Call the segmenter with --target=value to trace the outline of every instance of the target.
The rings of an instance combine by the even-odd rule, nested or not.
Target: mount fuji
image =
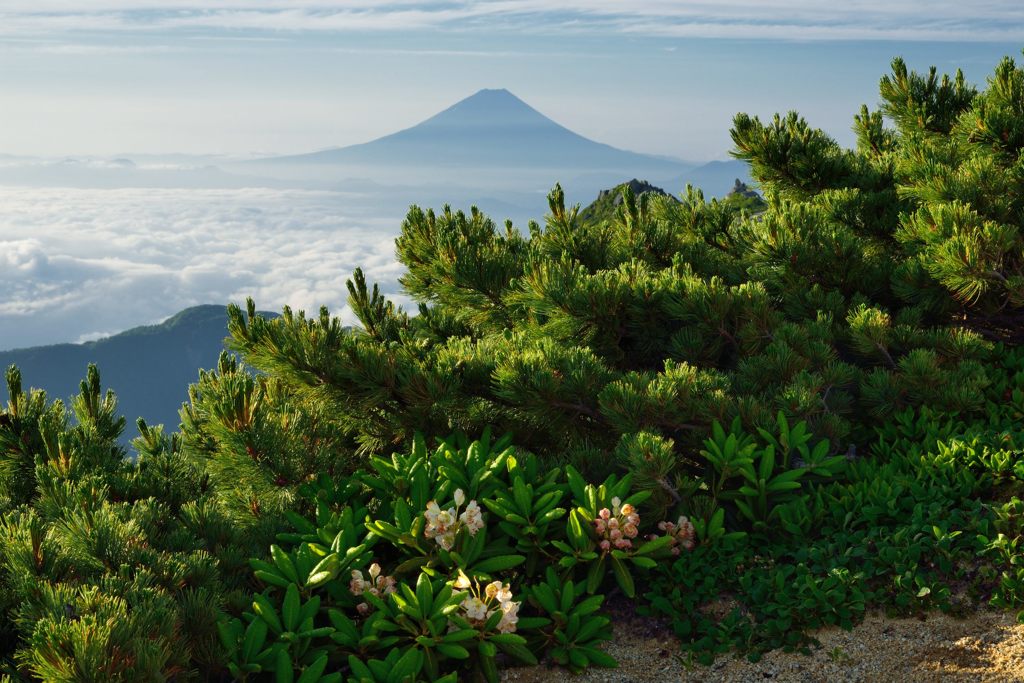
[[[627,151],[588,139],[553,121],[505,89],[484,89],[410,128],[361,144],[315,152],[262,160],[278,164],[328,164],[348,166],[463,167],[491,168],[576,169],[590,171],[614,171],[618,174],[643,173],[666,177],[693,168],[692,164],[677,160]]]

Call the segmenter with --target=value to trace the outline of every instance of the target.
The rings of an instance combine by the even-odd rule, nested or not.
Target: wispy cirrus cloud
[[[980,0],[968,3],[944,0],[923,3],[918,0],[853,0],[842,3],[826,3],[819,0],[724,0],[720,2],[677,0],[635,0],[627,4],[617,0],[456,0],[440,2],[341,0],[90,0],[86,10],[81,2],[69,0],[9,0],[0,15],[0,32],[10,35],[38,33],[154,31],[349,32],[411,31],[438,28],[455,30],[485,27],[494,30],[570,31],[581,33],[682,37],[789,40],[972,41],[1002,42],[1024,40],[1024,5],[1014,0]]]

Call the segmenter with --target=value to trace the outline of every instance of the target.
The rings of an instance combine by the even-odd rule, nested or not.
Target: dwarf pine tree
[[[178,679],[219,680],[224,655],[216,632],[222,609],[239,610],[247,604],[248,557],[263,550],[272,535],[254,533],[234,522],[227,506],[221,505],[202,458],[185,450],[181,439],[140,422],[140,437],[133,443],[138,459],[131,461],[118,441],[125,425],[112,392],[101,392],[99,372],[92,366],[69,410],[61,401],[48,403],[42,391],[25,392],[19,371],[12,368],[7,374],[10,403],[0,414],[0,505],[0,669],[18,680],[75,681],[156,681]]]
[[[981,407],[989,380],[985,364],[998,342],[1018,340],[1024,327],[1024,262],[1020,151],[1024,141],[1024,72],[1007,58],[980,93],[956,77],[912,73],[899,59],[881,83],[882,109],[855,115],[856,149],[846,149],[793,112],[766,123],[740,113],[733,123],[734,156],[747,160],[769,203],[756,217],[688,188],[680,202],[648,193],[635,198],[626,187],[614,218],[594,223],[581,220],[578,207],[566,207],[560,187],[551,192],[545,225],[531,224],[525,232],[499,225],[478,211],[410,209],[396,244],[405,292],[419,303],[419,315],[409,316],[368,287],[359,271],[350,285],[350,305],[362,325],[349,331],[325,311],[312,320],[288,311],[281,320],[268,321],[231,309],[233,345],[257,368],[271,373],[300,398],[329,406],[341,430],[364,452],[392,449],[417,432],[477,431],[489,424],[513,432],[520,444],[597,469],[617,466],[616,446],[645,433],[669,440],[674,449],[650,448],[651,479],[664,482],[712,422],[738,416],[751,427],[768,424],[779,410],[831,439],[836,448],[864,441],[873,422],[909,405],[968,412]]]

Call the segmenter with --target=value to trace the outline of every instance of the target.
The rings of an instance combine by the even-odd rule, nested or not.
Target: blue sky
[[[582,1],[511,0],[430,2],[351,0],[2,0],[0,14],[0,153],[51,155],[168,152],[235,154],[304,151],[359,142],[411,125],[483,87],[506,87],[557,121],[585,135],[620,147],[696,160],[724,158],[729,150],[728,127],[738,110],[764,115],[793,108],[846,143],[852,116],[862,103],[876,104],[878,80],[894,55],[903,55],[914,68],[964,69],[969,79],[981,83],[1002,55],[1019,57],[1024,41],[1024,3],[1003,0],[923,1],[726,0],[699,3],[682,0]]]

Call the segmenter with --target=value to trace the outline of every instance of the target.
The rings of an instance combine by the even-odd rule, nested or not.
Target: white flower
[[[503,605],[509,604],[512,598],[512,595],[509,584],[505,584],[498,590],[495,596],[498,601]]]
[[[464,503],[465,499],[464,493],[461,489],[457,489],[454,493],[454,501],[457,507],[460,507]]]
[[[458,589],[463,590],[467,589],[471,587],[471,583],[469,577],[461,570],[459,570],[459,575],[453,586]]]
[[[505,633],[515,632],[518,619],[517,613],[521,603],[514,603],[509,601],[501,604],[502,615],[497,627],[500,632]]]
[[[460,517],[460,521],[466,526],[469,531],[470,535],[475,535],[476,532],[484,527],[483,519],[480,507],[475,500],[472,500]]]
[[[488,612],[486,604],[481,599],[475,597],[468,597],[462,602],[462,606],[466,613],[467,618],[474,621],[486,621]]]
[[[425,515],[429,521],[433,521],[440,512],[440,508],[436,501],[432,500],[427,503]]]
[[[440,528],[446,528],[454,523],[456,519],[454,508],[449,508],[451,509],[441,511],[436,517],[436,525]]]

